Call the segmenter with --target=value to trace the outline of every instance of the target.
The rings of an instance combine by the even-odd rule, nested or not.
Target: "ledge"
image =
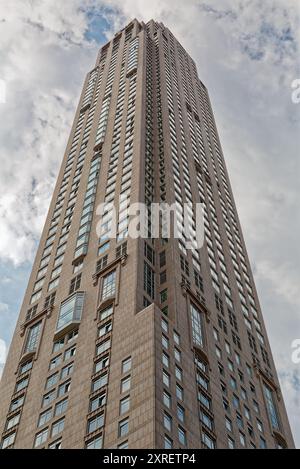
[[[52,312],[54,308],[54,306],[53,305],[46,308],[45,308],[35,315],[28,320],[21,324],[20,329],[21,327],[21,336],[24,336],[25,331],[28,326],[35,323],[37,319],[40,319],[44,317],[45,315],[47,318],[51,317]]]
[[[123,266],[125,265],[128,257],[128,255],[126,254],[116,259],[115,260],[108,264],[98,271],[95,272],[92,277],[94,281],[93,285],[96,286],[97,286],[99,277],[105,273],[108,272],[114,267],[119,264]],[[110,301],[114,298],[112,297],[108,300]]]

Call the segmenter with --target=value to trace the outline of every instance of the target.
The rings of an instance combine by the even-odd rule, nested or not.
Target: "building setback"
[[[291,448],[294,444],[274,364],[207,90],[198,77],[195,63],[172,34],[163,24],[152,21],[146,24],[134,20],[99,51],[95,68],[87,75],[72,129],[0,385],[0,432],[2,448]],[[188,239],[152,239],[148,222],[149,237],[134,239],[128,235],[128,202],[144,202],[149,208],[154,201],[175,204],[178,220],[182,218],[184,203],[202,203],[204,208],[205,245],[201,248],[186,249]],[[110,237],[112,211],[108,208],[101,218],[97,211],[98,204],[117,202],[117,237]],[[192,208],[187,219],[191,230],[195,231],[195,213]]]

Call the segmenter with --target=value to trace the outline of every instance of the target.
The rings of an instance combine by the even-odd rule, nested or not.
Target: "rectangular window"
[[[131,384],[131,377],[129,376],[127,377],[123,379],[122,378],[121,385],[121,393],[128,392],[130,390]]]
[[[173,442],[166,434],[164,437],[164,449],[172,449],[173,447]]]
[[[100,377],[93,381],[92,386],[92,392],[94,392],[100,389],[104,386],[107,385],[108,381],[108,377],[107,373],[100,376]]]
[[[56,422],[52,425],[51,437],[53,437],[60,433],[64,430],[64,426],[65,420],[64,418]]]
[[[43,426],[51,419],[52,415],[52,409],[48,409],[40,415],[38,423],[38,427],[42,427]]]
[[[56,373],[47,378],[46,384],[45,388],[48,389],[55,385],[57,383],[58,379],[58,373]]]
[[[145,291],[151,299],[154,299],[155,291],[155,274],[153,270],[146,261],[145,263],[144,261],[144,289]]]
[[[93,418],[88,421],[88,433],[91,433],[102,428],[104,424],[104,414],[100,414]]]
[[[13,445],[15,440],[16,432],[14,432],[4,438],[1,447],[1,449],[4,449],[9,447]]]
[[[129,411],[130,407],[130,397],[126,397],[120,401],[120,415],[123,415]]]
[[[124,437],[128,434],[129,430],[129,419],[124,419],[126,420],[122,420],[119,424],[119,437]]]
[[[102,321],[106,319],[112,315],[113,313],[113,306],[111,305],[106,308],[100,311],[99,316],[99,320]]]
[[[24,378],[24,379],[18,382],[17,382],[15,390],[15,392],[18,392],[27,387],[29,380],[29,378]]]
[[[46,429],[36,435],[34,446],[35,448],[41,445],[46,442],[46,441],[48,437],[48,428],[46,428]]]
[[[123,374],[128,373],[131,369],[131,357],[130,357],[126,359],[122,362],[122,372]]]
[[[178,427],[178,437],[180,444],[186,446],[187,442],[186,438],[186,434],[185,430],[180,427]]]
[[[54,415],[57,416],[61,415],[66,412],[68,404],[68,399],[64,399],[56,404],[54,412]]]
[[[25,353],[32,352],[36,350],[38,344],[41,328],[42,323],[40,320],[40,322],[31,327],[29,330],[25,347]]]
[[[103,444],[103,437],[101,436],[99,436],[89,441],[86,445],[86,449],[101,449]]]
[[[20,420],[20,413],[7,420],[6,427],[6,431],[9,430],[18,424]]]
[[[12,412],[14,411],[23,405],[24,401],[24,395],[19,397],[18,398],[13,400],[10,407],[10,411]]]
[[[192,333],[193,341],[194,343],[202,348],[204,345],[203,325],[202,322],[202,315],[198,309],[192,304],[191,303],[190,309],[191,315],[192,329]]]
[[[164,426],[167,431],[171,432],[172,430],[172,418],[169,414],[165,413],[164,412],[163,420]]]
[[[271,389],[270,387],[265,384],[264,385],[264,393],[266,401],[268,412],[272,427],[276,430],[280,431],[280,422],[276,404],[275,405],[274,393]]]
[[[68,382],[61,384],[58,388],[58,390],[57,397],[61,397],[67,393],[68,393],[70,389],[71,383],[69,380]]]
[[[92,399],[91,398],[90,405],[90,411],[92,412],[100,408],[106,404],[106,393],[104,393],[100,395]]]
[[[102,292],[102,300],[112,297],[115,295],[116,287],[116,271],[113,271],[103,277]]]

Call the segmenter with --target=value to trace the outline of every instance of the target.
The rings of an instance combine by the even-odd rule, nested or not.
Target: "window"
[[[161,292],[160,293],[160,303],[165,303],[163,302],[167,301],[168,297],[168,291],[169,290],[165,289]]]
[[[126,441],[124,442],[119,445],[118,444],[118,449],[127,449],[129,448],[128,441]]]
[[[113,306],[111,305],[106,308],[100,311],[99,316],[99,320],[102,321],[106,319],[112,315],[113,313]]]
[[[13,444],[15,440],[16,432],[14,432],[4,438],[2,443],[1,448],[2,449],[8,448],[9,446],[13,445]]]
[[[65,339],[64,337],[54,342],[52,352],[55,353],[62,349],[64,346]]]
[[[182,381],[183,377],[182,370],[177,366],[175,366],[175,374],[176,378],[180,381]]]
[[[52,443],[48,446],[48,449],[54,449],[56,450],[61,449],[62,440],[60,439],[58,440],[57,440]]]
[[[22,364],[21,364],[19,372],[20,375],[25,373],[29,371],[30,370],[31,370],[33,364],[31,360],[26,362]]]
[[[98,333],[98,337],[102,337],[107,334],[112,330],[112,321],[109,321],[104,325],[100,327]]]
[[[91,398],[90,405],[90,410],[91,412],[96,410],[106,404],[106,393],[104,393],[100,395],[92,399]]]
[[[202,316],[199,310],[192,304],[191,304],[190,308],[191,316],[192,328],[192,332],[193,342],[197,345],[201,347],[205,346],[204,345],[203,329],[202,320]]]
[[[162,335],[162,344],[165,349],[168,349],[169,347],[169,340],[166,336]]]
[[[160,251],[159,257],[159,261],[160,267],[164,267],[166,263],[166,251],[162,251],[161,253]]]
[[[228,448],[231,449],[235,449],[235,443],[233,439],[229,437],[228,438]]]
[[[151,299],[154,299],[155,291],[155,274],[153,270],[146,261],[145,263],[144,261],[144,289],[145,291]]]
[[[174,354],[175,360],[179,362],[180,364],[181,360],[181,352],[177,349],[175,348],[174,350]]]
[[[227,417],[225,421],[227,431],[232,432],[232,423]]]
[[[173,442],[166,434],[164,437],[164,449],[172,449],[173,447]]]
[[[127,242],[125,242],[123,243],[117,247],[116,252],[116,258],[119,258],[126,255],[127,253]]]
[[[46,297],[44,305],[44,309],[47,309],[53,306],[55,302],[56,292],[53,293]]]
[[[99,247],[98,251],[98,255],[101,255],[109,249],[110,243],[108,240],[107,242],[106,242],[101,246]]]
[[[185,420],[185,409],[179,404],[177,404],[177,416],[178,420],[182,422],[183,424]]]
[[[46,384],[45,388],[48,389],[55,385],[57,383],[58,379],[58,373],[56,373],[47,378]]]
[[[244,434],[240,432],[239,435],[241,446],[245,447],[246,446],[246,442]]]
[[[57,397],[61,397],[67,393],[68,393],[70,389],[71,383],[69,380],[68,382],[61,384],[58,388],[58,390]]]
[[[103,277],[102,290],[102,300],[104,300],[110,297],[114,296],[116,287],[116,271],[113,271]]]
[[[83,307],[84,297],[84,293],[76,293],[71,297],[69,298],[61,304],[60,308],[56,331],[60,330],[69,324],[73,322],[79,322],[81,319]]]
[[[128,412],[130,407],[130,397],[126,397],[120,401],[120,415],[122,415]]]
[[[48,436],[48,428],[46,428],[46,429],[36,435],[34,446],[35,448],[43,444],[47,440]]]
[[[272,427],[276,430],[280,430],[280,425],[279,416],[277,410],[277,409],[274,398],[274,393],[271,389],[270,387],[265,384],[264,385],[264,393],[266,401],[268,412]]]
[[[70,284],[69,295],[73,293],[80,288],[81,282],[81,278],[82,274],[80,274],[78,275],[72,279]]]
[[[49,370],[52,370],[57,367],[60,363],[62,359],[62,356],[60,355],[54,358],[50,361]]]
[[[107,373],[105,373],[98,378],[92,382],[92,392],[94,392],[100,389],[104,386],[107,385],[108,381],[108,377]]]
[[[71,375],[73,371],[74,364],[72,363],[68,365],[63,368],[62,368],[61,372],[60,379],[64,379]]]
[[[168,322],[164,319],[162,319],[161,322],[161,326],[164,332],[167,333],[168,333]]]
[[[168,387],[170,387],[170,375],[165,371],[163,371],[163,384]]]
[[[40,415],[38,423],[38,427],[42,427],[43,426],[51,419],[52,415],[52,409],[48,409]]]
[[[180,344],[180,337],[178,333],[174,331],[173,335],[174,341],[175,344],[179,346]]]
[[[108,261],[108,255],[105,255],[97,261],[96,268],[96,272],[98,273],[102,271],[107,265]]]
[[[17,382],[15,390],[15,392],[18,392],[27,387],[29,380],[28,376],[27,378],[22,379],[21,381]]]
[[[64,418],[56,422],[52,425],[51,437],[53,437],[60,433],[64,430],[64,426],[65,420]]]
[[[260,436],[259,443],[260,450],[261,449],[267,449],[267,444],[265,440],[262,436]]]
[[[13,400],[10,407],[10,412],[12,412],[14,411],[23,405],[24,401],[24,395],[19,397],[18,398]]]
[[[102,436],[98,436],[88,442],[86,445],[86,449],[101,449],[103,444],[103,438]]]
[[[121,385],[121,393],[123,393],[129,391],[131,386],[131,377],[129,376],[127,377],[123,379],[122,378]]]
[[[163,402],[166,407],[170,409],[171,407],[171,398],[170,394],[165,391],[163,393]]]
[[[11,418],[7,420],[6,427],[6,431],[9,430],[18,424],[20,420],[20,414],[21,413],[17,414]]]
[[[103,427],[104,423],[104,414],[100,414],[93,418],[88,421],[88,433],[91,433]]]
[[[122,372],[123,374],[128,373],[131,369],[131,357],[128,358],[124,360],[123,359],[122,366]]]
[[[64,360],[66,361],[75,356],[76,352],[76,347],[74,346],[70,348],[65,351],[64,356]]]
[[[187,442],[186,437],[186,433],[184,429],[180,427],[178,427],[178,437],[180,444],[186,446]]]
[[[110,349],[111,343],[111,342],[110,338],[106,340],[101,342],[98,346],[97,344],[97,348],[96,352],[97,356],[105,352]]]
[[[42,322],[39,322],[30,328],[28,334],[26,343],[25,348],[25,353],[32,352],[36,350],[38,343]]]
[[[257,427],[260,432],[263,433],[263,425],[261,421],[257,420]]]
[[[123,437],[127,435],[129,431],[129,419],[124,419],[126,420],[122,420],[119,424],[119,437]]]
[[[176,396],[179,400],[183,401],[184,396],[183,389],[179,384],[176,384]]]
[[[172,430],[172,418],[169,414],[165,413],[164,412],[163,421],[165,429],[169,431],[170,433]]]
[[[205,447],[209,449],[215,449],[215,442],[207,433],[203,432],[202,437],[202,441]]]
[[[95,373],[97,373],[103,370],[109,366],[109,355],[106,355],[95,364]]]
[[[64,399],[56,404],[54,412],[54,416],[58,416],[61,415],[66,412],[68,404],[68,399]]]

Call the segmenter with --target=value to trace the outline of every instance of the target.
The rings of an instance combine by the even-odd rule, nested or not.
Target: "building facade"
[[[152,21],[146,24],[134,20],[101,49],[94,69],[87,75],[6,364],[0,387],[0,432],[2,448],[290,448],[294,445],[267,336],[229,180],[206,87],[199,81],[195,63],[172,34],[163,24]],[[187,219],[191,235],[190,240],[151,236],[151,217],[145,227],[147,238],[128,237],[128,205],[136,202],[145,203],[149,211],[153,202],[175,204],[177,220]],[[205,243],[199,250],[195,242],[196,222],[193,207],[185,218],[183,207],[198,203],[203,204]],[[112,237],[114,214],[109,204],[99,215],[100,203],[115,203],[117,207],[117,231]],[[187,241],[192,242],[192,249],[187,249]]]

